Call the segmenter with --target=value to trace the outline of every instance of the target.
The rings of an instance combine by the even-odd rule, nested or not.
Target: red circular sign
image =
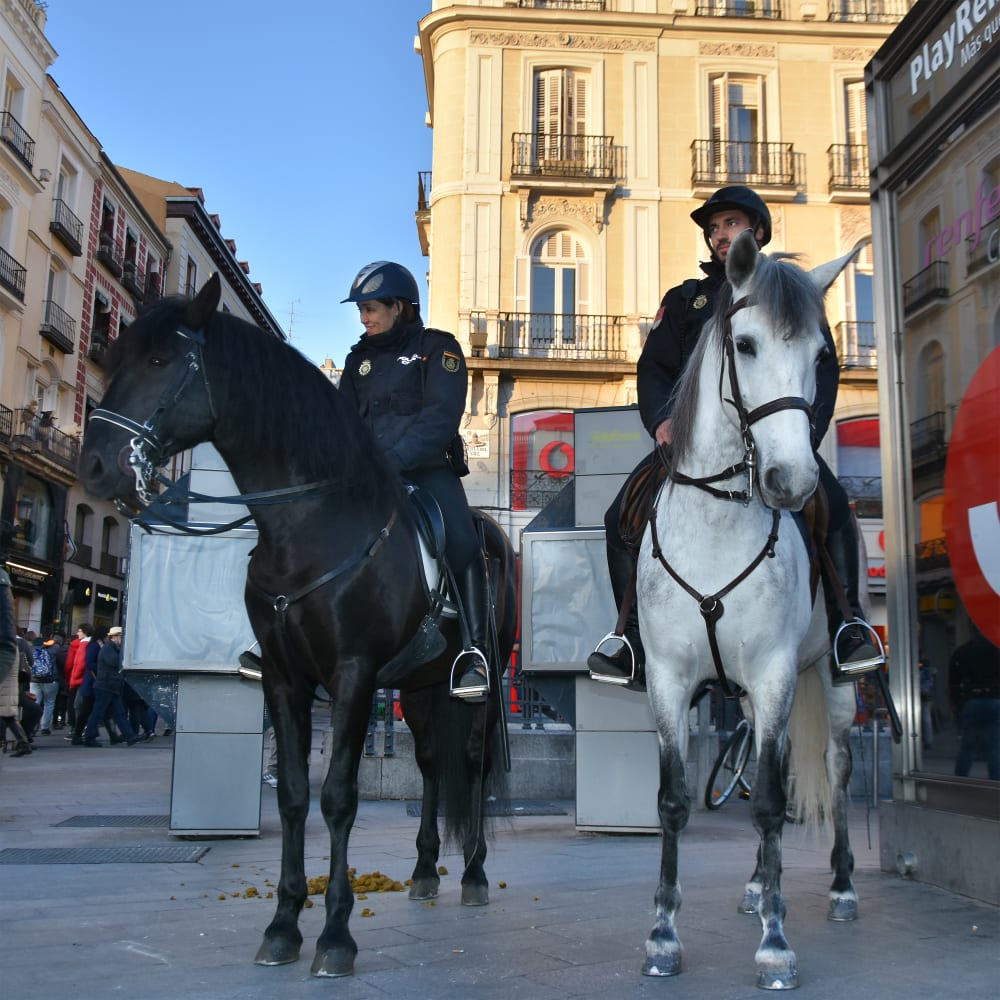
[[[557,478],[563,478],[573,474],[575,462],[574,449],[570,443],[562,440],[552,440],[544,446],[539,457],[539,463],[542,470],[552,477]],[[562,465],[558,467],[553,466],[553,458],[562,452]]]
[[[986,358],[976,372],[960,404],[949,444],[945,475],[944,522],[949,558],[956,587],[968,613],[978,627],[994,643],[1000,646],[1000,419],[1000,347],[996,347]]]

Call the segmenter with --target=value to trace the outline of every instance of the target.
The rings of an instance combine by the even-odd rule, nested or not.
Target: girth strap
[[[781,514],[773,509],[771,531],[762,549],[748,566],[727,585],[712,595],[702,595],[679,576],[663,555],[657,533],[655,515],[650,518],[652,553],[678,585],[696,600],[705,621],[708,638],[714,664],[723,693],[727,697],[737,697],[726,676],[716,634],[716,624],[725,611],[721,599],[747,578],[766,557],[774,558]]]

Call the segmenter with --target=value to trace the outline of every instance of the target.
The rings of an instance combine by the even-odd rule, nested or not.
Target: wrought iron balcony
[[[834,22],[885,23],[895,23],[903,19],[910,5],[910,0],[830,0],[828,20]]]
[[[35,146],[34,141],[9,111],[0,112],[0,141],[6,144],[23,164],[27,169],[32,170]]]
[[[516,510],[544,509],[566,487],[568,478],[555,479],[544,471],[531,469],[525,470],[514,469],[511,473],[510,487],[511,491],[511,509]]]
[[[863,144],[833,144],[828,148],[829,178],[829,187],[831,192],[839,190],[869,192],[870,184],[869,179],[868,146]]]
[[[54,425],[51,411],[38,411],[33,407],[19,409],[13,412],[13,433],[11,439],[12,445],[20,450],[39,453],[72,472],[76,471],[79,460],[80,443],[78,438],[67,434],[57,429]]]
[[[94,361],[100,361],[108,347],[109,343],[109,339],[107,333],[95,329],[91,332],[90,345],[86,355],[88,359]]]
[[[947,540],[944,536],[919,542],[916,546],[916,570],[918,574],[950,569],[950,560],[948,551]]]
[[[162,297],[162,278],[161,271],[149,271],[146,276],[143,300],[143,304],[149,304],[156,301]]]
[[[121,278],[123,286],[137,298],[141,298],[144,292],[145,276],[135,260],[126,260],[123,265]]]
[[[846,492],[850,502],[854,504],[855,510],[859,517],[879,518],[883,517],[882,486],[882,478],[878,476],[838,476],[838,480]]]
[[[0,404],[0,439],[9,444],[11,439],[13,424],[13,411],[4,405]]]
[[[626,360],[626,353],[623,336],[624,316],[533,313],[499,313],[498,322],[498,356],[502,358],[550,358],[562,360]]]
[[[94,255],[95,259],[100,261],[118,278],[122,277],[123,253],[122,246],[106,234],[102,233],[99,239],[99,246]]]
[[[791,187],[800,185],[796,156],[792,143],[736,141],[696,140],[692,143],[692,186],[720,186],[730,183]]]
[[[971,275],[1000,260],[1000,227],[994,229],[989,233],[978,233],[978,243],[976,243],[976,234],[970,236],[966,239],[967,249],[967,273]]]
[[[511,177],[522,177],[613,181],[615,177],[615,153],[613,136],[577,135],[531,132],[532,133],[513,133]]]
[[[782,17],[781,3],[777,0],[705,0],[697,4],[695,12],[696,16],[715,16],[778,19]]]
[[[429,208],[429,197],[431,189],[432,171],[420,171],[418,174],[418,191],[417,212],[426,212]]]
[[[910,426],[910,440],[912,461],[915,466],[944,457],[947,449],[945,437],[945,411],[938,411],[927,416],[912,422]]]
[[[26,269],[6,251],[0,248],[0,286],[5,288],[23,303],[25,297]]]
[[[53,215],[49,229],[60,241],[73,256],[80,256],[82,252],[83,223],[69,208],[62,199],[56,198],[53,203]]]
[[[592,10],[601,11],[611,9],[611,0],[517,0],[517,6],[522,8],[551,9]]]
[[[73,354],[75,343],[75,319],[53,300],[46,300],[44,318],[39,331],[42,337],[64,354]]]
[[[836,325],[834,334],[839,363],[842,368],[877,368],[877,355],[875,343],[875,323],[868,321],[842,321]]]
[[[908,314],[929,303],[945,299],[949,297],[949,265],[947,261],[937,260],[903,284],[903,304],[904,314]]]

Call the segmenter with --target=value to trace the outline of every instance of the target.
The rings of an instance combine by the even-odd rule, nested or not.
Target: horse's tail
[[[829,780],[826,759],[830,738],[829,714],[824,687],[819,671],[823,661],[818,665],[814,665],[799,674],[789,724],[789,810],[798,822],[817,825],[826,825],[832,821],[833,797],[834,793]]]
[[[445,840],[461,847],[475,834],[481,820],[484,834],[489,836],[493,830],[492,818],[507,813],[507,775],[503,763],[497,716],[503,712],[498,692],[492,691],[488,705],[470,705],[449,696],[446,686],[442,686],[443,703],[438,706],[441,713],[439,724],[434,727],[438,742],[437,751],[442,762],[440,784]],[[488,722],[484,737],[483,726],[489,711]],[[485,739],[485,753],[479,752]]]

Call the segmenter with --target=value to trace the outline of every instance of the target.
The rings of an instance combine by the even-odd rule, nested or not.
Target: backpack
[[[47,649],[43,646],[35,646],[33,649],[33,660],[31,670],[31,678],[35,681],[51,681],[54,677],[54,670],[51,657]]]

